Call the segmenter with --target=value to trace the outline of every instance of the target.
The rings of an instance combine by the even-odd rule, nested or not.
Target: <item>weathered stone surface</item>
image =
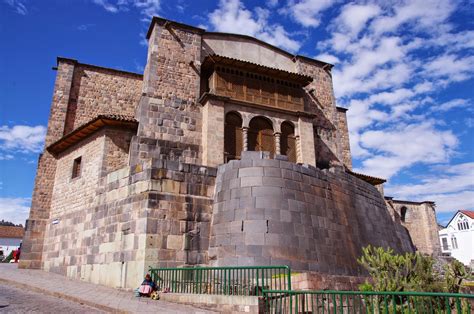
[[[412,250],[409,235],[400,224],[394,224],[383,198],[375,187],[342,171],[334,172],[322,171],[310,166],[300,165],[291,166],[285,161],[279,161],[280,168],[266,166],[266,165],[247,167],[245,155],[242,160],[234,162],[232,170],[239,169],[239,175],[245,176],[249,173],[264,173],[263,180],[243,180],[250,177],[241,177],[241,186],[244,203],[253,205],[246,208],[245,220],[242,215],[237,219],[242,219],[242,228],[231,228],[233,220],[216,225],[212,228],[212,235],[216,238],[215,247],[219,247],[220,237],[244,235],[246,246],[253,249],[237,250],[233,253],[228,251],[217,251],[216,258],[212,261],[212,265],[231,266],[227,262],[236,260],[246,264],[253,259],[263,256],[270,258],[270,263],[286,264],[297,270],[314,270],[333,275],[358,276],[362,271],[356,260],[361,253],[361,248],[369,244],[380,246],[389,246],[400,252]],[[224,193],[226,169],[218,171],[218,181],[222,180],[222,188],[219,193]],[[233,188],[232,193],[238,198],[240,188]],[[283,173],[288,179],[276,177],[277,173]],[[265,176],[267,169],[272,169],[270,173],[275,176]],[[214,207],[218,207],[219,199],[215,199]],[[248,155],[252,160],[256,161],[255,155]],[[227,207],[227,212],[234,211]]]

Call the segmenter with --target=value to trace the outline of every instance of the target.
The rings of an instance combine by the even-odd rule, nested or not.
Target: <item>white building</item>
[[[9,255],[12,250],[17,250],[22,240],[24,233],[24,228],[16,226],[0,226],[0,259]]]
[[[444,229],[440,229],[439,233],[441,248],[443,253],[448,253],[455,258],[464,264],[469,266],[474,264],[474,211],[460,210],[453,217]]]

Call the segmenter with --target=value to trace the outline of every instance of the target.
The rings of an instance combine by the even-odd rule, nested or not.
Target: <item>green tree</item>
[[[419,253],[415,253],[395,254],[391,248],[375,247],[369,245],[363,249],[363,254],[358,260],[359,264],[363,266],[369,273],[373,283],[367,282],[361,286],[361,290],[386,291],[414,291],[437,292],[447,291],[446,287],[448,284],[444,283],[441,275],[433,267],[435,261],[432,257],[423,255]],[[457,279],[450,279],[460,285],[459,274],[461,271],[458,266],[451,270],[452,276]]]

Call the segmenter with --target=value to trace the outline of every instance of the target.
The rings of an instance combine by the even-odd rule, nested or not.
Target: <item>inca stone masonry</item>
[[[320,288],[322,282],[352,285],[364,274],[355,260],[367,244],[394,248],[397,252],[417,250],[434,255],[439,251],[434,204],[398,201],[382,196],[384,180],[352,172],[346,113],[346,109],[337,107],[334,97],[330,64],[290,53],[248,36],[212,32],[155,17],[149,27],[147,64],[143,75],[86,64],[67,58],[57,58],[57,73],[44,151],[39,160],[31,209],[24,240],[20,268],[37,268],[114,287],[136,287],[149,266],[173,267],[187,265],[231,266],[236,265],[288,265],[312,278],[307,287]]]

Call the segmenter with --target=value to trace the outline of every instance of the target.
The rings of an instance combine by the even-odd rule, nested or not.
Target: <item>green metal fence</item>
[[[370,292],[348,291],[296,291],[280,290],[274,291],[264,290],[263,306],[262,312],[267,313],[370,313],[464,313],[470,313],[474,308],[474,295],[462,294],[436,293],[414,292]]]
[[[259,296],[263,295],[262,290],[291,290],[291,275],[289,266],[257,266],[253,267],[204,267],[182,268],[150,268],[150,274],[153,281],[157,282],[161,289],[165,289],[175,293],[214,294],[230,295]]]

